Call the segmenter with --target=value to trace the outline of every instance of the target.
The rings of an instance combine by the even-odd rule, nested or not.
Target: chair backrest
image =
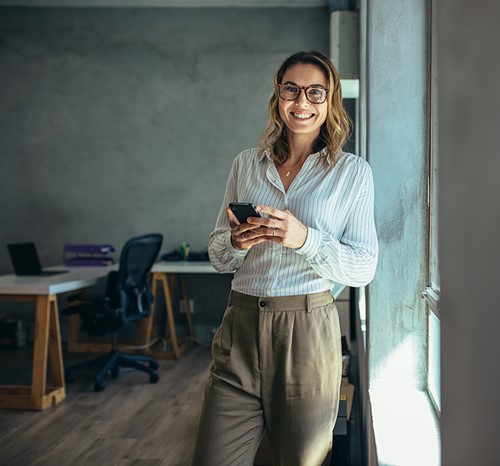
[[[114,285],[116,293],[118,311],[124,322],[131,322],[136,321],[150,315],[152,299],[149,282],[150,271],[161,249],[163,238],[161,234],[155,233],[140,236],[129,239],[123,247],[120,256],[119,269],[115,276]]]

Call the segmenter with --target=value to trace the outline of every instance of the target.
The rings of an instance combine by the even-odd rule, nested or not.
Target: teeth
[[[297,113],[293,113],[293,115],[297,118],[302,119],[306,119],[312,117],[312,114],[305,114]]]

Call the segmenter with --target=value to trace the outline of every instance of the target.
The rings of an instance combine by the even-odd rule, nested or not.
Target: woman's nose
[[[298,105],[308,105],[309,103],[309,102],[306,97],[306,94],[304,89],[301,89],[301,90],[298,96],[295,100],[295,104]]]

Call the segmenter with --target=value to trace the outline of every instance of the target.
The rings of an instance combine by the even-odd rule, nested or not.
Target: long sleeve
[[[372,171],[366,163],[362,174],[364,179],[357,197],[354,202],[347,220],[345,229],[342,235],[338,240],[326,233],[308,226],[308,236],[306,242],[302,248],[296,250],[310,265],[316,273],[325,278],[344,285],[358,287],[367,285],[373,279],[378,259],[378,244],[374,219],[374,189]]]
[[[238,157],[234,162],[228,179],[225,194],[223,200],[217,219],[214,231],[210,234],[208,242],[208,251],[210,260],[213,266],[218,272],[223,273],[234,272],[240,268],[247,255],[248,251],[236,250],[232,245],[230,227],[226,212],[226,208],[230,202],[237,201],[237,171]]]

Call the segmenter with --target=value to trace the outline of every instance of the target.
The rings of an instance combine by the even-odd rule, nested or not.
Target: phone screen
[[[260,217],[261,215],[256,211],[254,206],[250,203],[229,203],[229,207],[232,211],[240,223],[246,223],[249,216],[250,217]]]

